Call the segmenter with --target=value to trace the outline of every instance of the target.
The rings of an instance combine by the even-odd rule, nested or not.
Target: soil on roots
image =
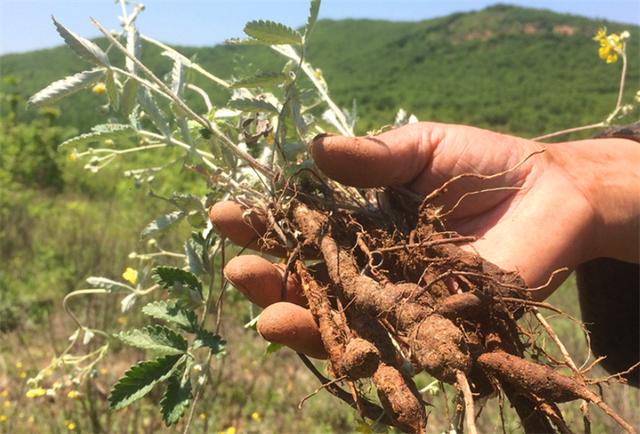
[[[330,373],[349,386],[350,392],[334,387],[326,388],[356,408],[363,416],[393,425],[406,432],[425,433],[427,420],[424,402],[412,379],[415,373],[425,371],[438,380],[457,386],[464,400],[468,432],[474,432],[474,401],[498,392],[509,398],[527,432],[564,432],[568,430],[555,403],[584,399],[598,405],[630,433],[634,430],[587,387],[588,381],[580,371],[566,377],[557,372],[558,363],[537,347],[530,333],[519,326],[517,320],[535,305],[522,278],[516,273],[503,270],[461,246],[473,239],[448,230],[437,209],[427,203],[419,204],[387,192],[392,207],[379,208],[326,206],[328,202],[297,195],[284,206],[272,204],[268,212],[274,225],[262,241],[265,245],[277,245],[288,252],[288,272],[297,274],[329,357]],[[365,381],[375,385],[381,407],[367,400],[359,391]],[[307,267],[309,261],[322,260],[327,273],[317,273]],[[525,360],[525,354],[536,354],[536,362]]]

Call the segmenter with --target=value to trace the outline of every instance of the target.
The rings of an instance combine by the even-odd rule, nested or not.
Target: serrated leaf
[[[166,230],[184,218],[187,214],[182,211],[176,211],[163,215],[157,218],[151,222],[143,229],[141,233],[141,237],[144,238],[148,237],[162,231]]]
[[[126,290],[128,292],[134,288],[126,284],[106,278],[102,277],[92,276],[86,279],[88,284],[95,288],[99,288],[106,289],[112,291],[122,289]]]
[[[203,329],[196,330],[196,337],[193,342],[194,349],[205,347],[209,348],[214,354],[221,353],[225,348],[226,343],[220,336],[213,333],[207,330]]]
[[[309,15],[307,21],[305,29],[305,39],[309,35],[316,23],[320,8],[321,0],[311,0],[310,7]]]
[[[139,35],[138,30],[130,26],[127,32],[127,43],[126,47],[128,52],[132,54],[135,58],[139,58],[141,53],[141,47]],[[136,66],[134,62],[126,55],[125,62],[125,66],[128,72],[136,75]]]
[[[202,292],[202,285],[198,278],[192,273],[179,268],[159,266],[153,269],[153,276],[158,284],[160,284],[163,288],[171,290],[179,290],[185,287],[196,291],[201,294]]]
[[[155,386],[169,378],[172,374],[175,366],[182,356],[176,355],[169,355],[149,361],[141,362],[131,367],[115,385],[112,389],[108,399],[112,409],[120,409],[125,407],[149,393]]]
[[[200,275],[207,274],[207,271],[205,269],[202,258],[202,252],[203,250],[201,246],[197,244],[192,238],[186,240],[184,244],[184,248],[188,267],[191,272],[196,275]]]
[[[144,87],[139,90],[138,96],[138,100],[142,108],[156,128],[167,138],[171,136],[171,132],[169,124],[164,115],[158,106],[153,96],[147,88]]]
[[[184,369],[178,369],[167,381],[167,388],[164,396],[160,403],[163,419],[166,425],[170,426],[178,422],[190,404],[193,397],[191,383],[188,376],[184,382],[181,380],[184,373]]]
[[[173,93],[182,98],[183,91],[185,86],[185,71],[184,64],[176,57],[170,56],[174,61],[173,67],[171,73],[171,89]]]
[[[201,198],[195,195],[188,193],[179,193],[177,192],[172,194],[172,195],[169,199],[170,202],[183,211],[187,212],[190,211],[196,211],[204,213],[205,211]]]
[[[261,87],[279,84],[285,82],[288,78],[285,74],[278,72],[274,73],[265,73],[259,74],[255,76],[243,79],[237,81],[230,86],[233,88],[252,88]]]
[[[28,103],[29,106],[38,107],[45,105],[54,103],[65,97],[90,86],[100,79],[104,74],[104,68],[97,68],[90,70],[81,72],[56,81],[52,83],[29,98]]]
[[[116,84],[113,72],[109,71],[106,75],[105,86],[106,86],[109,102],[112,110],[118,110],[119,104],[119,91]]]
[[[94,131],[77,136],[67,140],[60,144],[60,148],[68,146],[80,147],[92,143],[108,139],[114,140],[118,140],[129,137],[136,134],[136,131],[128,125],[120,124],[104,124],[110,126],[109,128],[105,127],[104,128],[94,127]]]
[[[141,329],[135,329],[122,332],[114,336],[128,345],[142,349],[152,351],[163,354],[183,354],[187,349],[188,343],[183,337],[174,331],[164,326],[158,325],[147,326]]]
[[[164,301],[158,301],[149,303],[142,308],[143,313],[153,318],[176,324],[185,330],[193,332],[198,328],[196,315],[193,311],[182,308],[177,300],[168,300]]]
[[[286,44],[293,45],[301,45],[303,41],[302,36],[298,31],[283,24],[267,20],[259,20],[255,21],[251,21],[245,25],[244,32],[249,36],[255,39],[271,45],[282,45]]]
[[[128,117],[132,112],[135,106],[136,102],[136,97],[138,89],[138,82],[132,78],[128,78],[124,83],[120,105],[120,111],[124,117]]]
[[[261,45],[265,45],[263,44],[265,43],[255,39],[253,39],[228,38],[230,39],[225,40],[226,45],[227,44],[234,45],[246,45],[250,46]]]
[[[53,21],[57,31],[71,49],[80,57],[92,63],[109,68],[111,66],[107,55],[103,50],[91,41],[80,36],[70,31],[60,23],[52,16]]]
[[[240,99],[234,99],[229,101],[228,104],[229,107],[244,111],[259,111],[264,112],[273,113],[277,114],[279,111],[277,107],[270,103],[266,101],[258,99],[238,98]]]

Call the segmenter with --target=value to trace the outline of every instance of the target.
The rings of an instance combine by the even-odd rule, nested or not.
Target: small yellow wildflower
[[[130,267],[128,267],[122,275],[123,278],[127,281],[134,285],[137,283],[138,275],[138,271]]]
[[[71,399],[75,399],[79,397],[79,392],[75,390],[72,390],[67,393],[67,397]]]
[[[599,53],[599,57],[608,64],[615,63],[618,59],[619,55],[623,55],[623,40],[629,37],[628,32],[623,32],[622,37],[620,35],[613,33],[607,35],[606,28],[600,28],[597,32],[593,39],[601,44],[598,53]]]
[[[0,397],[5,398],[7,398],[9,396],[9,392],[8,389],[4,389],[1,393],[0,391]]]
[[[260,422],[261,420],[261,415],[257,412],[253,412],[251,415],[251,419],[256,422]]]
[[[70,431],[75,431],[77,426],[75,422],[69,420],[67,421],[66,422],[66,428]]]
[[[33,424],[35,422],[35,418],[32,414],[27,420],[28,425],[29,424]]]
[[[225,432],[227,434],[236,434],[236,428],[233,426],[232,426],[228,428],[227,429]]]
[[[4,401],[3,403],[3,407],[6,408],[10,408],[12,406],[12,402],[10,401]]]
[[[1,414],[0,417],[0,423],[4,423],[8,420],[8,416],[3,414]]]
[[[27,373],[24,371],[23,371],[19,373],[19,378],[24,379],[27,377]]]
[[[96,94],[101,95],[99,94],[104,94],[106,91],[106,87],[104,83],[102,82],[98,82],[92,89],[92,91]]]
[[[99,372],[102,375],[106,375],[108,372],[109,371],[105,368],[101,368],[100,367]]]
[[[75,150],[68,154],[68,160],[72,162],[77,161],[78,157],[77,153]]]
[[[203,411],[202,413],[200,413],[198,417],[199,417],[199,419],[203,421],[206,420],[207,416]]]
[[[15,361],[15,365],[16,369],[21,370],[23,367],[23,365],[21,361],[17,361],[16,363]]]
[[[45,395],[46,394],[46,390],[42,388],[32,388],[34,389],[29,389],[26,393],[26,397],[31,398],[40,397]]]
[[[108,146],[112,146],[114,145],[114,141],[111,139],[105,139],[104,142],[105,145]]]

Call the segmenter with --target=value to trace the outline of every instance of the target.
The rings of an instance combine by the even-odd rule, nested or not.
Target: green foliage
[[[193,274],[180,268],[170,267],[156,267],[154,270],[154,277],[159,285],[164,288],[174,292],[178,292],[186,288],[202,294],[202,285],[198,278]]]
[[[256,21],[252,21],[246,24],[244,31],[247,35],[261,42],[263,42],[269,45],[280,45],[284,44],[301,45],[303,41],[302,35],[297,31],[280,23],[274,22],[272,21],[258,20]]]
[[[198,329],[197,319],[195,313],[191,310],[182,307],[178,300],[164,300],[149,303],[142,308],[142,312],[150,317],[172,323],[177,325],[186,331],[192,332]]]
[[[187,349],[187,341],[180,335],[169,328],[159,325],[149,326],[140,329],[134,329],[122,332],[116,335],[117,338],[126,344],[132,346],[157,353],[167,355],[183,354]]]
[[[148,394],[156,385],[166,380],[173,374],[177,364],[184,361],[184,356],[176,355],[169,355],[152,360],[141,362],[131,367],[119,381],[114,386],[109,396],[109,401],[113,409],[120,409],[125,407]]]
[[[167,385],[166,392],[160,403],[163,419],[168,427],[178,422],[190,404],[193,397],[191,383],[190,381],[182,381],[184,374],[184,369],[179,370],[167,380]]]

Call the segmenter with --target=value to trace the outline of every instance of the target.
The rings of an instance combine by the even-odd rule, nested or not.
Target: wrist
[[[588,244],[588,256],[584,259],[592,259],[596,257],[609,257],[630,262],[640,262],[640,144],[632,140],[619,138],[601,138],[561,143],[556,145],[550,145],[550,150],[584,196],[592,209],[593,215]]]

